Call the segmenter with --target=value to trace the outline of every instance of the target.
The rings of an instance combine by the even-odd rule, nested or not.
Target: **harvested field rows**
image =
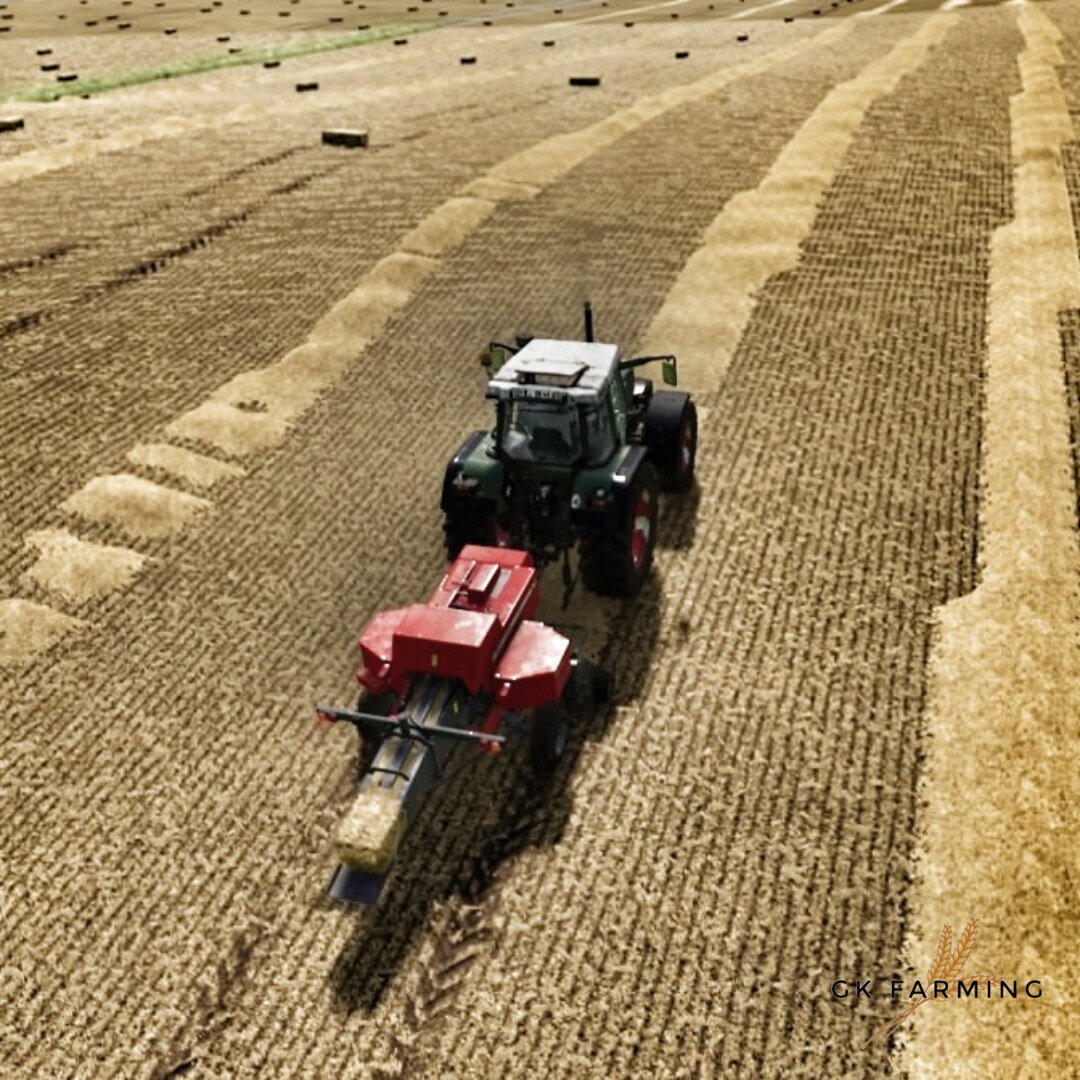
[[[895,1040],[861,1045],[898,1005],[831,998],[833,980],[907,978],[922,961],[918,933],[965,914],[945,884],[912,886],[925,829],[948,803],[918,803],[921,761],[949,728],[931,655],[936,610],[973,591],[992,524],[983,499],[994,423],[996,240],[1047,204],[1014,183],[1009,131],[1039,110],[1009,109],[1022,85],[1048,102],[1056,0],[1025,9],[986,7],[922,14],[782,24],[783,6],[766,5],[761,31],[733,5],[645,5],[634,28],[567,0],[563,25],[533,12],[486,29],[504,49],[480,84],[436,70],[472,32],[461,27],[418,36],[408,47],[429,100],[375,53],[321,55],[289,67],[341,79],[334,95],[378,89],[369,152],[333,151],[310,136],[342,115],[322,100],[287,106],[267,127],[203,129],[80,159],[6,186],[26,221],[0,227],[0,320],[49,312],[1,339],[0,608],[43,636],[51,619],[80,621],[46,652],[0,669],[0,1059],[14,1076],[650,1077],[879,1075],[899,1068]],[[428,591],[443,567],[437,493],[444,461],[468,432],[489,422],[476,351],[516,332],[577,336],[582,298],[593,300],[600,339],[681,353],[700,400],[699,488],[663,504],[656,574],[633,603],[580,595],[561,613],[556,570],[546,574],[545,618],[575,622],[578,647],[614,668],[616,702],[580,729],[551,784],[532,784],[518,748],[449,779],[407,839],[380,909],[364,915],[325,902],[332,832],[354,791],[354,736],[310,727],[314,700],[350,701],[353,637],[374,610],[410,603]],[[178,87],[117,91],[137,124],[246,105],[243,73],[219,71]],[[929,1075],[982,1060],[966,1026],[924,1010],[914,1020],[904,1068]],[[603,88],[573,93],[539,41],[565,28],[575,64],[593,55]],[[1046,1061],[1069,1063],[1071,1035],[1029,1011],[1022,1022]],[[107,102],[50,105],[92,138]],[[1048,989],[1069,970],[1049,950],[1068,933],[1052,922],[1039,961]],[[979,964],[1013,961],[999,922]],[[994,897],[1024,927],[1024,899],[1003,883]],[[250,85],[258,109],[277,109],[260,72]],[[1074,330],[1058,294],[1047,326]],[[1046,159],[1037,125],[1022,152]],[[53,118],[45,145],[62,142],[64,122]],[[1003,1040],[1022,1028],[997,1013]],[[695,340],[675,340],[691,314]]]

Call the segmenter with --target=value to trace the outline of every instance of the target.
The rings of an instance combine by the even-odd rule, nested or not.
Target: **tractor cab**
[[[510,357],[495,357],[486,396],[496,401],[497,415],[495,441],[498,453],[512,462],[545,466],[601,465],[609,460],[619,441],[619,417],[625,418],[626,406],[619,371],[619,350],[616,345],[534,338]]]

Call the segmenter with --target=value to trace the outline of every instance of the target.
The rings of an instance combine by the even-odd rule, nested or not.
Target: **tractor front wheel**
[[[627,495],[627,505],[617,525],[610,529],[598,529],[583,539],[581,549],[581,571],[586,585],[591,591],[603,595],[630,597],[638,594],[650,570],[656,541],[657,512],[659,493],[659,484],[655,468],[647,460],[636,470]]]
[[[569,720],[566,710],[560,703],[538,708],[534,713],[530,729],[529,758],[533,771],[541,776],[548,776],[552,774],[565,752],[569,739]]]

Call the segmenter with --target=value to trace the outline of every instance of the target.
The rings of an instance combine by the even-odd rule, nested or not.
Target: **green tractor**
[[[618,346],[593,341],[591,309],[585,304],[585,342],[520,337],[514,347],[493,342],[483,360],[490,373],[486,396],[495,401],[495,429],[474,432],[461,446],[446,468],[441,499],[447,555],[452,560],[466,543],[528,550],[539,567],[561,558],[567,595],[575,583],[568,554],[578,549],[580,574],[587,588],[600,595],[636,596],[649,572],[655,544],[659,490],[686,492],[693,486],[697,441],[697,411],[689,393],[654,389],[651,380],[636,377],[639,367],[659,361],[666,385],[678,382],[675,356],[651,356],[623,360]]]

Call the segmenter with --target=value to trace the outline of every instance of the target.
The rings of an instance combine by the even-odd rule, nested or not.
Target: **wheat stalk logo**
[[[932,987],[941,982],[947,983],[946,994],[957,992],[960,974],[974,947],[980,925],[977,913],[972,915],[953,949],[953,929],[951,923],[944,923],[933,958],[927,972],[927,983]],[[874,1032],[864,1045],[864,1048],[877,1038],[891,1033],[920,1007],[936,997],[924,997],[909,1006],[906,1010]],[[1001,982],[1001,977],[987,974],[969,976],[968,982],[986,982],[988,988]]]

